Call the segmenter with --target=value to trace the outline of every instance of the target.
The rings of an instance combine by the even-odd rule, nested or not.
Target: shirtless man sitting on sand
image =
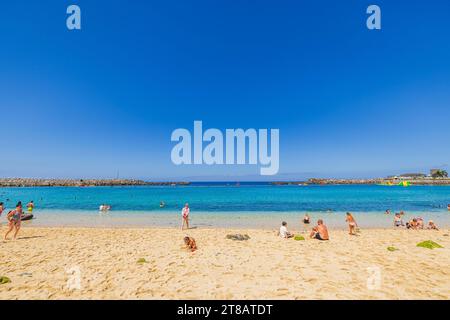
[[[320,240],[329,240],[329,236],[327,228],[324,224],[322,219],[319,219],[317,222],[317,226],[313,228],[311,233],[309,237],[314,238]]]

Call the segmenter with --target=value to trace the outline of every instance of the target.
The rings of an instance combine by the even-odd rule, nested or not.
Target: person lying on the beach
[[[303,222],[305,224],[309,224],[310,222],[310,218],[308,214],[307,213],[304,215]]]
[[[427,229],[432,230],[439,230],[436,225],[431,219],[428,223]]]
[[[196,243],[194,238],[187,236],[184,237],[184,242],[187,248],[193,252],[198,249],[197,248]]]
[[[394,217],[394,225],[395,227],[404,226],[404,223],[400,214],[401,213],[396,213]]]
[[[290,233],[287,228],[287,222],[283,221],[279,231],[279,236],[283,238],[289,238],[294,237],[294,234]]]
[[[19,232],[21,225],[22,207],[21,201],[16,205],[16,209],[13,210],[8,213],[7,217],[9,224],[9,228],[4,237],[5,241],[7,238],[10,232],[15,228],[15,232],[12,239],[16,240],[18,232]]]
[[[347,212],[346,215],[346,222],[348,222],[349,228],[349,234],[352,235],[356,235],[356,231],[355,230],[357,226],[357,224],[354,218],[350,212]]]
[[[311,234],[310,233],[310,238],[314,238],[320,240],[329,240],[329,236],[327,228],[322,219],[319,219],[317,222],[317,226],[313,228]]]

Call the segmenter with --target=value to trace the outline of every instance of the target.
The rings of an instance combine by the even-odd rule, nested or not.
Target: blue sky
[[[446,169],[450,159],[450,58],[450,1],[369,1],[142,1],[30,0],[3,3],[0,12],[0,117],[2,121],[1,138],[0,177],[87,177],[110,178],[117,176],[155,180],[176,179],[207,180],[260,179],[258,166],[174,166],[170,160],[171,132],[177,128],[192,128],[194,120],[201,120],[206,128],[280,128],[280,173],[271,179],[301,179],[315,176],[354,177],[382,176],[407,171],[422,171],[439,166]],[[382,12],[382,31],[371,31],[366,28],[366,7],[371,4],[380,5]],[[69,31],[66,27],[66,7],[71,4],[79,5],[82,12],[82,31]]]

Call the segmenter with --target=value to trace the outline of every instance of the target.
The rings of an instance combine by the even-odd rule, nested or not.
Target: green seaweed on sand
[[[393,246],[389,246],[388,248],[387,246],[387,250],[392,252],[395,251],[400,250],[398,249],[397,248]]]
[[[144,264],[142,263],[147,263],[146,259],[144,258],[139,258],[137,261],[137,263]]]
[[[442,246],[435,242],[430,240],[426,240],[428,241],[424,241],[417,244],[417,247],[421,247],[430,249],[439,248],[443,248]]]
[[[305,239],[302,235],[298,235],[294,237],[294,240],[300,241],[301,240],[305,240]]]
[[[12,282],[11,281],[8,277],[4,276],[0,276],[0,284],[4,284]]]

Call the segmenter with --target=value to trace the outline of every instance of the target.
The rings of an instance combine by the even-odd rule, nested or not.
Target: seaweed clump
[[[5,276],[0,276],[0,284],[4,284],[9,283],[11,282],[10,278],[9,278]]]
[[[430,240],[426,240],[428,241],[424,241],[417,244],[417,247],[421,247],[430,249],[439,248],[443,248],[442,246],[435,242]]]

